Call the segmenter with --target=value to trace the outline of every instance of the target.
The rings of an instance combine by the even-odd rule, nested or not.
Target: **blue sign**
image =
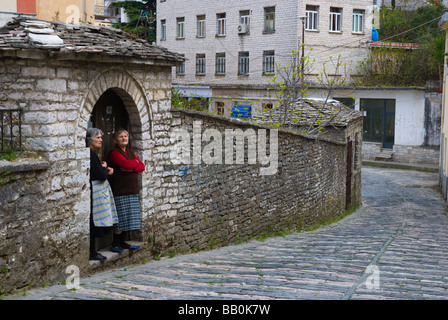
[[[245,106],[239,105],[232,108],[232,110],[231,117],[240,118],[251,118],[251,106]]]

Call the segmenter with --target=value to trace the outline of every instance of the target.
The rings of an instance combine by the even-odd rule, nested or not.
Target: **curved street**
[[[194,254],[178,256],[123,269],[117,269],[80,279],[80,289],[70,290],[62,285],[30,291],[24,296],[9,296],[4,299],[146,299],[181,300],[282,299],[337,299],[448,299],[448,221],[443,199],[436,190],[438,174],[405,170],[363,167],[363,205],[357,211],[336,223],[311,231],[242,244]]]

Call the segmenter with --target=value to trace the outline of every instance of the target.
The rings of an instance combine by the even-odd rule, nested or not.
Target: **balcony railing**
[[[103,19],[113,17],[115,16],[115,8],[106,8],[105,6],[95,5],[94,8],[95,19]]]
[[[0,109],[0,153],[5,153],[13,151],[20,151],[22,148],[22,138],[21,117],[21,113],[22,113],[20,109]]]

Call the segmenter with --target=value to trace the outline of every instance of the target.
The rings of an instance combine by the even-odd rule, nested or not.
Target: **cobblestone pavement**
[[[182,300],[279,299],[448,299],[448,221],[442,198],[434,189],[437,184],[437,174],[414,171],[363,167],[363,206],[354,213],[336,223],[316,230],[237,245],[214,250],[170,258],[124,269],[118,269],[81,279],[81,289],[69,290],[61,285],[28,292],[22,299],[149,299]],[[14,300],[20,297],[5,297]]]

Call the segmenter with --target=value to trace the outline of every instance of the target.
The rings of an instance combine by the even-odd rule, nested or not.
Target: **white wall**
[[[421,89],[393,89],[389,90],[379,89],[367,89],[363,90],[341,90],[334,93],[331,97],[352,97],[356,99],[355,106],[356,111],[360,109],[360,99],[396,99],[395,120],[395,139],[394,144],[401,145],[416,146],[420,146],[424,143],[425,129],[424,124],[425,96],[425,90]],[[310,97],[321,97],[317,92],[310,92]]]
[[[17,1],[15,0],[1,0],[0,3],[0,12],[17,12]]]

